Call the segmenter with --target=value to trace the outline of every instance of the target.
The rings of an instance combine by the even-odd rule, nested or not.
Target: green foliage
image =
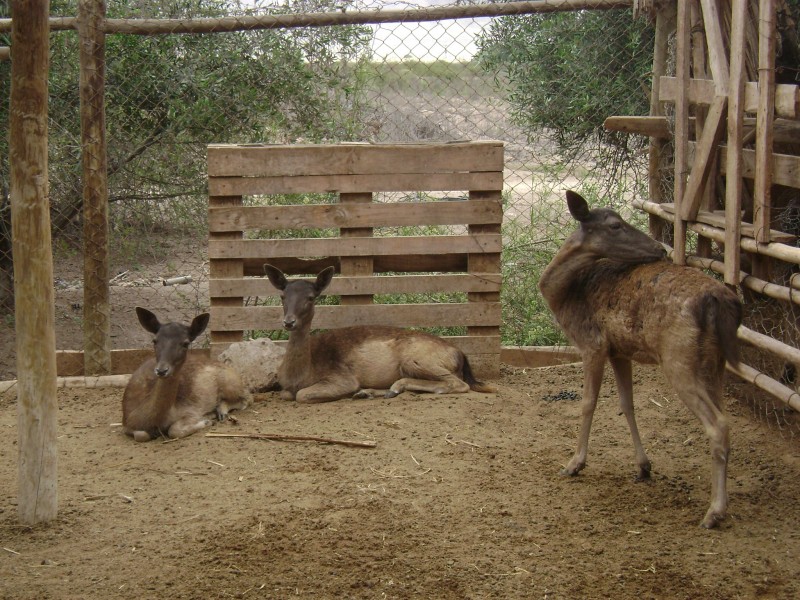
[[[611,115],[643,115],[649,112],[648,91],[652,61],[653,31],[645,21],[632,21],[628,10],[605,10],[601,11],[584,11],[509,17],[494,20],[479,42],[478,58],[483,67],[507,77],[510,89],[508,97],[514,120],[533,135],[543,129],[551,130],[562,149],[570,149],[593,138],[625,148],[630,143],[643,143],[639,139],[605,131],[602,126],[604,119]]]

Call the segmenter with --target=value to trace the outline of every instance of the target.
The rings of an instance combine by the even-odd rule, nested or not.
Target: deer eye
[[[620,230],[622,226],[621,223],[617,222],[613,222],[609,225],[610,229],[611,229],[615,231]]]

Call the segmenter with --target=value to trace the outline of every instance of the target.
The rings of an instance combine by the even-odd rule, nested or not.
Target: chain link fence
[[[440,142],[489,139],[505,141],[503,288],[503,345],[557,345],[566,343],[537,291],[538,276],[573,226],[564,202],[564,189],[576,189],[597,204],[609,205],[643,228],[648,218],[631,208],[630,199],[647,196],[648,171],[647,137],[606,132],[602,125],[608,115],[648,115],[653,48],[653,26],[644,19],[634,19],[629,8],[383,23],[273,28],[215,33],[110,33],[105,36],[105,117],[109,224],[110,336],[113,349],[145,347],[150,337],[137,324],[133,307],[145,306],[163,318],[188,321],[208,306],[206,145],[212,143]],[[85,246],[79,87],[79,40],[76,31],[66,26],[51,33],[50,114],[50,191],[56,295],[57,348],[82,349],[84,309]],[[205,0],[107,2],[108,19],[243,19],[257,15],[301,15],[465,6],[471,2],[408,2],[308,0],[278,2]],[[4,353],[0,357],[0,379],[15,378],[13,297],[7,164],[2,164],[3,195],[0,199],[0,318]],[[77,14],[77,1],[51,2],[51,14],[71,18]],[[8,83],[9,63],[0,61],[0,77]]]

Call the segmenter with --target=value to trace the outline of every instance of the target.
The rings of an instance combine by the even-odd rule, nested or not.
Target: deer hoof
[[[649,481],[651,478],[651,473],[650,466],[648,465],[645,467],[641,467],[638,473],[635,478],[635,482],[640,482]]]
[[[400,392],[393,390],[390,389],[385,393],[384,398],[389,399],[397,397],[400,393]]]
[[[725,515],[709,511],[706,515],[703,520],[700,524],[702,528],[708,529],[712,529],[717,527],[721,521],[725,520]]]

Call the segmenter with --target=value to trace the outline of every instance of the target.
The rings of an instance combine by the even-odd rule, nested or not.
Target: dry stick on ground
[[[207,433],[205,437],[239,437],[255,439],[263,439],[277,441],[310,441],[329,444],[336,444],[354,447],[376,448],[376,442],[372,441],[361,441],[341,440],[311,436],[286,435],[276,434],[263,434],[259,433],[247,434],[238,433],[234,434],[218,433]]]

